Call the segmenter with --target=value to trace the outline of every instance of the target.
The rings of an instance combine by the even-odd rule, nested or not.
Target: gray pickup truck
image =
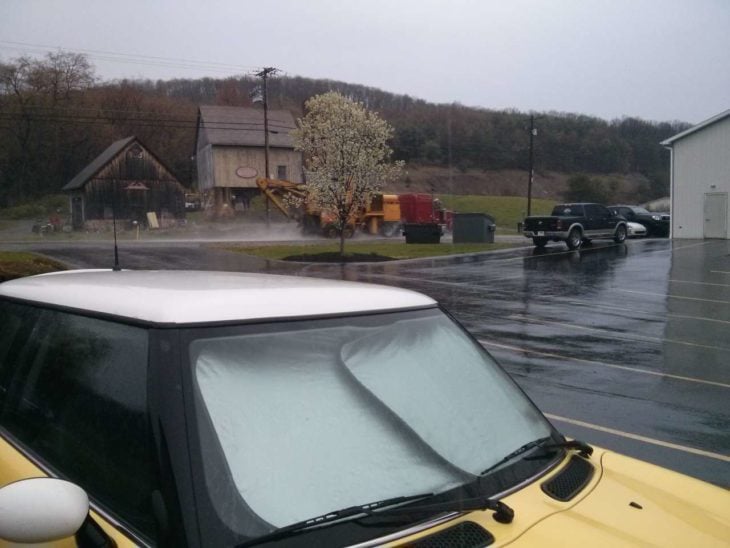
[[[587,243],[594,239],[612,239],[618,243],[622,243],[626,239],[627,231],[626,219],[620,215],[616,214],[603,205],[592,203],[570,203],[555,206],[550,216],[531,216],[526,218],[523,225],[523,233],[525,237],[531,238],[536,247],[544,247],[548,241],[564,241],[570,250],[578,249],[583,243]]]

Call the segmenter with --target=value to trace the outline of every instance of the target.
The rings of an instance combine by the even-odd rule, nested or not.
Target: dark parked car
[[[524,236],[532,239],[536,247],[544,247],[548,241],[564,241],[570,250],[578,249],[583,243],[587,243],[594,239],[612,239],[617,243],[623,243],[627,236],[627,228],[626,219],[602,205],[593,203],[569,203],[555,206],[550,216],[531,216],[524,219],[523,232]]]
[[[615,213],[624,217],[627,221],[639,223],[645,226],[647,230],[647,236],[657,236],[666,237],[669,235],[670,217],[669,213],[661,213],[651,212],[640,206],[628,205],[613,205],[608,207]]]

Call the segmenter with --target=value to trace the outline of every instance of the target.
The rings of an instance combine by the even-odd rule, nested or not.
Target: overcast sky
[[[0,59],[7,61],[23,54],[40,54],[49,47],[88,53],[101,79],[131,78],[216,77],[253,72],[257,67],[275,66],[286,74],[331,79],[363,84],[436,102],[453,102],[489,108],[583,113],[610,119],[631,115],[651,120],[679,120],[696,123],[730,108],[730,0],[364,0],[197,0],[0,0]]]

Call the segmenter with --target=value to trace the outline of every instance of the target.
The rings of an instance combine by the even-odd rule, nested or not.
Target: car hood
[[[591,492],[570,508],[553,514],[530,528],[511,545],[516,546],[636,546],[643,545],[666,546],[727,546],[730,541],[730,491],[639,461],[606,451],[601,457],[601,477]]]
[[[495,521],[489,512],[471,512],[447,523],[420,533],[413,540],[435,537],[460,522],[473,522],[480,525],[495,539],[491,546],[531,547],[536,546],[551,547],[682,546],[727,546],[730,541],[730,491],[656,466],[611,452],[597,449],[590,461],[595,469],[593,476],[583,489],[569,501],[558,501],[545,493],[544,486],[562,475],[569,459],[548,475],[503,499],[516,513],[511,524],[502,524]]]

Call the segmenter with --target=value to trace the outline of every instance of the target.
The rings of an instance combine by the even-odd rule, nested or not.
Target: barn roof
[[[205,133],[205,137],[208,143],[215,145],[249,146],[264,147],[264,115],[262,109],[243,107],[219,106],[200,106],[199,126],[198,130]],[[288,110],[268,110],[269,147],[294,148],[294,141],[289,131],[297,128],[293,115]]]
[[[722,120],[730,116],[730,109],[729,109],[721,113],[690,128],[663,141],[660,144],[666,147],[671,147],[673,143],[696,132]]]
[[[68,183],[61,189],[65,191],[74,190],[81,188],[91,179],[119,153],[129,144],[137,138],[132,136],[114,142],[105,150],[84,168]]]

